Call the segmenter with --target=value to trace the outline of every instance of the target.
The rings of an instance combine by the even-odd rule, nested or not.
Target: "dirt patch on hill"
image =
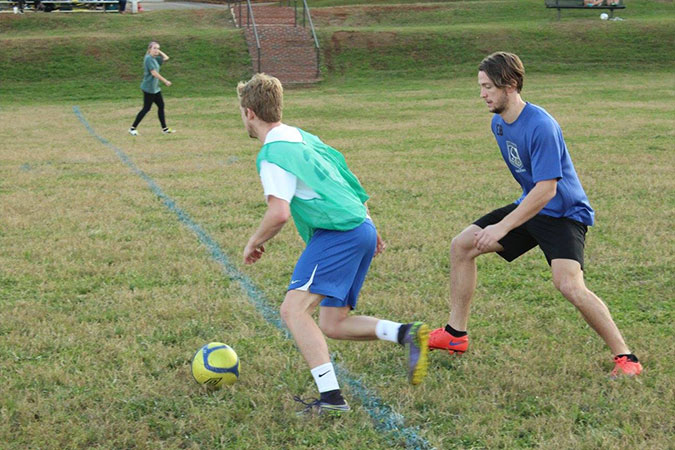
[[[359,49],[378,54],[388,47],[392,47],[399,39],[398,33],[394,32],[371,32],[349,31],[338,31],[332,34],[329,45],[323,45],[324,62],[329,70],[335,70],[334,59],[344,51]]]
[[[311,9],[312,18],[315,24],[325,26],[341,26],[348,23],[351,26],[363,26],[379,22],[381,17],[400,12],[423,11],[433,10],[447,7],[447,5],[435,5],[403,4],[401,5],[378,5],[368,6],[364,5],[354,6],[332,7],[326,7]]]
[[[341,52],[343,48],[354,48],[375,49],[390,46],[398,34],[394,32],[380,32],[374,33],[347,31],[336,31],[331,37],[331,49],[337,53]]]

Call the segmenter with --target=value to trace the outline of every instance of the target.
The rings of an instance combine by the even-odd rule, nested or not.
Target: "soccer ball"
[[[218,389],[224,385],[231,385],[235,383],[239,376],[239,359],[236,353],[232,348],[225,344],[217,342],[212,342],[205,345],[196,352],[192,359],[191,369],[194,379],[199,383],[213,389]]]
[[[601,13],[600,16],[601,20],[607,20],[609,16],[608,15],[607,13]]]

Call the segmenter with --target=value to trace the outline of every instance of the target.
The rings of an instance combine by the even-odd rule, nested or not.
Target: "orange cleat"
[[[610,374],[610,378],[615,379],[621,375],[625,375],[631,377],[638,375],[642,372],[642,365],[637,361],[633,361],[626,356],[614,356],[615,367]]]
[[[469,340],[467,335],[457,338],[446,332],[444,328],[439,328],[432,331],[429,336],[428,345],[430,350],[447,350],[451,354],[462,355],[468,348]]]

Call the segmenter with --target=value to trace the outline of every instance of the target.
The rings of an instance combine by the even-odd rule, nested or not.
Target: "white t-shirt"
[[[320,198],[318,194],[301,180],[294,175],[275,164],[262,160],[260,166],[260,176],[266,198],[271,195],[284,200],[290,203],[294,196],[306,200],[316,198]],[[266,144],[277,141],[296,142],[302,142],[302,137],[297,128],[282,124],[268,131],[264,144]]]

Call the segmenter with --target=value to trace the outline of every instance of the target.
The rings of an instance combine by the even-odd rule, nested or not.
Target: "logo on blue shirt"
[[[516,144],[510,141],[506,141],[507,149],[508,150],[509,162],[516,168],[516,172],[520,172],[524,171],[522,161],[519,155],[518,150]]]

